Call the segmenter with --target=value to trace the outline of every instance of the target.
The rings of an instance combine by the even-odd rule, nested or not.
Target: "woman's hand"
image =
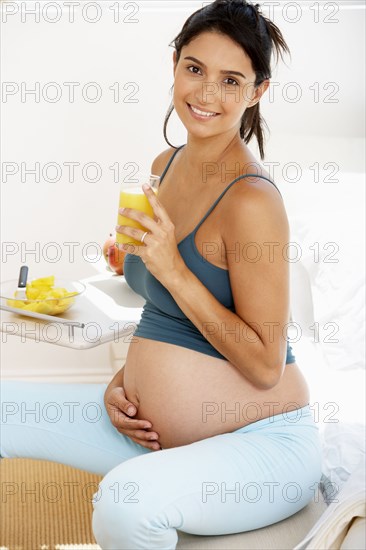
[[[175,236],[175,227],[171,220],[150,186],[144,184],[142,187],[153,209],[155,219],[138,210],[129,208],[119,209],[119,213],[136,221],[146,228],[147,232],[143,240],[142,246],[136,246],[129,244],[120,245],[126,252],[140,257],[151,274],[165,286],[174,275],[180,274],[186,269],[186,265],[178,249]],[[122,225],[116,227],[116,231],[132,237],[137,241],[141,241],[145,232],[146,231]]]
[[[150,432],[146,430],[152,427],[149,421],[130,418],[136,414],[137,410],[136,406],[126,399],[124,388],[119,386],[106,391],[104,397],[104,401],[106,409],[113,425],[119,432],[129,437],[130,439],[144,447],[154,450],[160,450],[161,448],[157,440],[159,436],[156,432]],[[128,412],[130,407],[134,408],[132,413]],[[154,441],[151,441],[153,437]]]

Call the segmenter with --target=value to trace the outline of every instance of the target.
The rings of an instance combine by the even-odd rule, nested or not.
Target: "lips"
[[[218,117],[220,113],[211,114],[207,116],[203,115],[199,115],[198,113],[195,113],[191,107],[191,104],[187,103],[187,105],[190,111],[195,117],[199,117],[200,119],[204,119],[215,118],[217,115]],[[212,113],[214,112],[207,111],[199,108],[195,106],[192,106],[195,108],[203,112],[208,113]]]

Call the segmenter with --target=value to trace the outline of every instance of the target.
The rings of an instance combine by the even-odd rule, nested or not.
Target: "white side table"
[[[0,327],[3,343],[5,335],[18,336],[22,341],[29,339],[81,350],[91,348],[109,342],[128,342],[140,319],[145,300],[135,293],[127,284],[123,276],[118,276],[106,269],[104,264],[103,269],[96,275],[81,281],[86,285],[86,291],[81,295],[73,306],[61,316],[48,316],[47,320],[35,318],[30,311],[29,316],[6,310],[2,306]]]

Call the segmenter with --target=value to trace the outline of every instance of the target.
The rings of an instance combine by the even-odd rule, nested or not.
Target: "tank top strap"
[[[257,174],[246,174],[238,177],[233,180],[224,190],[209,209],[202,219],[200,221],[195,228],[192,233],[194,235],[202,224],[211,213],[217,205],[221,199],[234,183],[235,183],[239,180],[246,177],[259,177],[265,179],[274,185],[282,197],[282,195],[279,190],[277,186],[268,178],[264,176],[261,176]]]
[[[174,158],[178,151],[183,147],[184,147],[184,144],[182,145],[176,149],[170,158],[167,165],[166,166],[163,172],[160,177],[160,181],[159,185],[161,185],[163,179],[166,173]]]

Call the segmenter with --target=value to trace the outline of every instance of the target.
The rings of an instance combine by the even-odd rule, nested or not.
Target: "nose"
[[[217,104],[220,90],[219,86],[216,82],[210,81],[201,83],[198,93],[195,94],[195,98],[197,102],[197,106],[202,105],[203,108],[205,105],[210,106]],[[215,109],[218,111],[220,109]]]

